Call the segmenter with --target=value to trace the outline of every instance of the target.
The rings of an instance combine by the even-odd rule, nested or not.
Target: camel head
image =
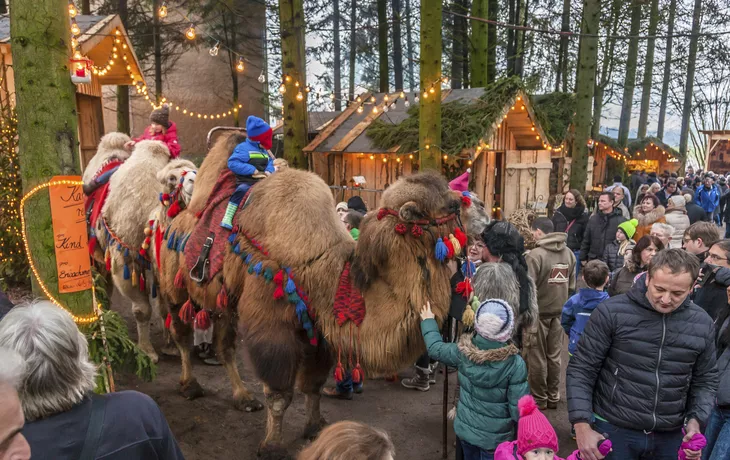
[[[164,168],[157,173],[157,178],[161,184],[163,193],[173,193],[176,188],[180,186],[183,196],[187,195],[186,203],[189,202],[193,192],[196,174],[196,168],[194,164],[188,160],[178,159],[173,159]]]
[[[124,133],[116,132],[111,132],[102,137],[98,146],[96,153],[88,163],[84,172],[83,179],[84,183],[88,183],[100,174],[103,169],[112,162],[122,162],[129,158],[132,153],[124,148],[124,145],[132,139]]]
[[[465,231],[470,239],[479,236],[490,222],[490,219],[484,203],[475,193],[470,192],[466,192],[467,196],[470,198],[471,204],[470,206],[462,206],[461,216]]]

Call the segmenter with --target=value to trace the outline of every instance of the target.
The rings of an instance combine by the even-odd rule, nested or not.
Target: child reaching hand
[[[491,299],[482,302],[475,314],[474,324],[475,334],[463,334],[458,343],[444,343],[428,302],[421,312],[421,328],[429,357],[448,366],[456,367],[461,388],[454,424],[454,430],[461,443],[465,460],[478,460],[492,457],[499,444],[514,438],[515,422],[518,418],[517,404],[520,397],[529,392],[526,366],[514,344],[507,344],[512,335],[514,324],[514,313],[509,304],[499,299]]]

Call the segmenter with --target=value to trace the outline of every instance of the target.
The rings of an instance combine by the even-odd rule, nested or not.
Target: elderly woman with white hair
[[[21,378],[24,366],[19,355],[11,350],[0,348],[0,460],[27,460],[31,458],[30,446],[21,432],[24,424],[24,417],[17,391]]]
[[[22,433],[28,441],[34,458],[63,460],[90,459],[180,459],[184,458],[162,412],[154,401],[146,395],[133,391],[125,391],[104,395],[94,395],[95,366],[88,358],[88,343],[68,313],[46,301],[13,308],[0,323],[0,347],[8,348],[20,355],[25,365],[19,392],[20,400],[26,421]]]

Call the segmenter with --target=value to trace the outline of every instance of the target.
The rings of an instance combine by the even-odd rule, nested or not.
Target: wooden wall
[[[511,213],[533,202],[547,203],[549,196],[549,182],[552,163],[549,150],[507,150],[505,160],[504,193],[504,203],[502,207],[503,215],[509,217]]]
[[[81,166],[83,170],[96,152],[100,140],[104,133],[104,128],[102,102],[102,98],[77,93],[78,126],[79,136]]]

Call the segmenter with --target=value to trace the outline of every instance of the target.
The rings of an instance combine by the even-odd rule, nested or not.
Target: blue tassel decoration
[[[168,239],[169,233],[171,229],[171,228],[169,225],[165,231],[163,238],[166,239]]]
[[[292,278],[288,278],[285,288],[285,293],[290,294],[296,291],[296,285],[293,280]]]
[[[173,246],[176,232],[173,231],[172,236],[171,234],[168,240],[167,248],[171,250],[173,249]]]
[[[448,249],[443,241],[444,240],[440,237],[439,237],[436,244],[435,249],[435,255],[436,259],[442,262],[445,260],[448,254]]]
[[[248,256],[249,254],[247,252],[243,251],[242,250],[240,255],[241,259],[245,261],[245,260]]]
[[[248,265],[250,265],[252,261],[252,254],[248,254],[244,262]]]
[[[295,304],[301,300],[299,296],[296,292],[295,292],[288,294],[288,299],[289,303]]]
[[[262,262],[258,262],[254,267],[254,272],[257,274],[255,275],[260,275],[263,268],[263,266]]]
[[[125,258],[129,257],[129,249],[127,248],[125,248],[124,252],[124,256]]]
[[[123,274],[124,280],[129,280],[131,276],[129,266],[126,264],[124,264],[123,269]]]
[[[462,274],[466,277],[472,277],[476,271],[476,267],[474,263],[468,260],[467,259],[466,263],[463,263],[461,268]]]
[[[156,298],[157,296],[157,287],[156,283],[153,283],[151,293],[152,298]]]
[[[308,315],[307,308],[303,301],[299,300],[296,304],[295,310],[300,322],[305,323],[305,319]]]
[[[117,250],[121,252],[122,248],[122,247],[121,243],[118,243],[117,246]]]
[[[182,249],[181,248],[182,238],[176,238],[175,243],[175,251],[178,252]]]
[[[266,268],[264,271],[264,272],[263,276],[266,282],[266,283],[270,283],[273,279],[273,272],[271,268]]]
[[[254,265],[252,264],[250,264],[247,271],[249,275],[250,274],[253,274],[254,270]]]
[[[229,243],[232,244],[234,243],[237,236],[237,233],[231,233],[231,234],[228,239]]]
[[[234,253],[238,255],[239,255],[241,251],[240,244],[238,243],[234,246],[233,251]]]

